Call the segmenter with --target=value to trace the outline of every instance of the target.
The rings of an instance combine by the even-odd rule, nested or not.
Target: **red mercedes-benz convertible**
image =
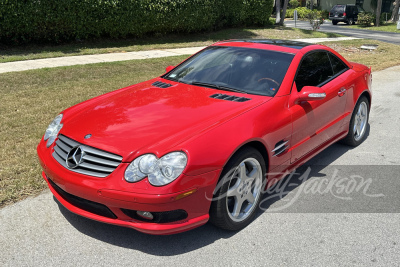
[[[339,54],[326,46],[279,40],[230,40],[217,43],[202,50],[175,67],[168,67],[167,72],[160,77],[99,96],[62,111],[48,127],[37,149],[45,180],[57,200],[72,212],[98,221],[132,228],[150,234],[172,234],[195,228],[209,221],[223,229],[238,230],[248,225],[254,217],[265,189],[287,173],[293,170],[330,145],[340,140],[351,146],[357,146],[365,139],[371,100],[371,70],[363,65],[347,61]]]

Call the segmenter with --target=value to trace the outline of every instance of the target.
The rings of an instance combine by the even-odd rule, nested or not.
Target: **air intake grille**
[[[122,156],[117,155],[87,146],[79,143],[63,135],[59,135],[58,139],[54,148],[53,157],[64,167],[74,172],[96,177],[100,177],[102,178],[107,176],[115,170],[122,161]],[[67,158],[68,154],[72,149],[77,147],[81,148],[80,149],[80,157],[79,162],[76,167],[72,168],[67,166]]]
[[[155,82],[151,85],[161,88],[167,88],[172,86],[172,84],[162,82],[158,81]]]
[[[81,209],[97,215],[109,218],[116,219],[117,217],[108,207],[102,204],[81,198],[74,195],[70,194],[63,190],[55,184],[52,180],[48,178],[48,180],[50,184],[57,193],[63,198],[71,204]]]
[[[222,94],[214,94],[210,96],[212,98],[225,100],[230,101],[239,102],[243,102],[251,100],[251,99],[243,97],[239,97],[230,95]]]

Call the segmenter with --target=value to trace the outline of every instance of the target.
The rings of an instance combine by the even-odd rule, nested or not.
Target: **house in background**
[[[324,10],[330,11],[333,6],[337,4],[355,4],[362,7],[366,12],[367,12],[375,13],[376,5],[377,1],[375,0],[321,0],[319,1],[321,9]],[[387,13],[391,12],[394,0],[382,0],[382,13],[387,12]]]

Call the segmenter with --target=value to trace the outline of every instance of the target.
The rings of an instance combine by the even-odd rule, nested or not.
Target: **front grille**
[[[231,95],[221,94],[214,94],[210,96],[212,98],[224,100],[236,102],[243,102],[251,100],[251,99],[243,97],[239,97]]]
[[[73,140],[63,135],[59,135],[58,139],[54,148],[53,157],[64,167],[74,172],[96,177],[105,177],[112,173],[119,165],[122,161],[122,157],[108,152],[87,146]],[[66,162],[68,154],[71,150],[78,146],[79,146],[82,151],[82,157],[77,167],[71,168],[68,167]]]
[[[162,212],[151,212],[151,214],[155,217],[151,220],[145,218],[138,215],[136,210],[122,209],[120,210],[126,215],[136,220],[143,221],[143,222],[160,223],[169,223],[178,221],[186,219],[188,216],[187,212],[184,210],[174,210]]]
[[[105,217],[109,218],[116,219],[117,217],[108,207],[102,204],[81,198],[74,195],[70,194],[63,190],[55,184],[52,180],[48,178],[48,180],[50,184],[57,193],[65,200],[74,206],[81,209],[94,214]]]

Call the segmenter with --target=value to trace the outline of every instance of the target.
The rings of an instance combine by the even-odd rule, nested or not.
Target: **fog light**
[[[143,211],[137,211],[137,213],[136,211],[137,215],[148,220],[152,220],[154,217],[152,213],[151,212]]]

